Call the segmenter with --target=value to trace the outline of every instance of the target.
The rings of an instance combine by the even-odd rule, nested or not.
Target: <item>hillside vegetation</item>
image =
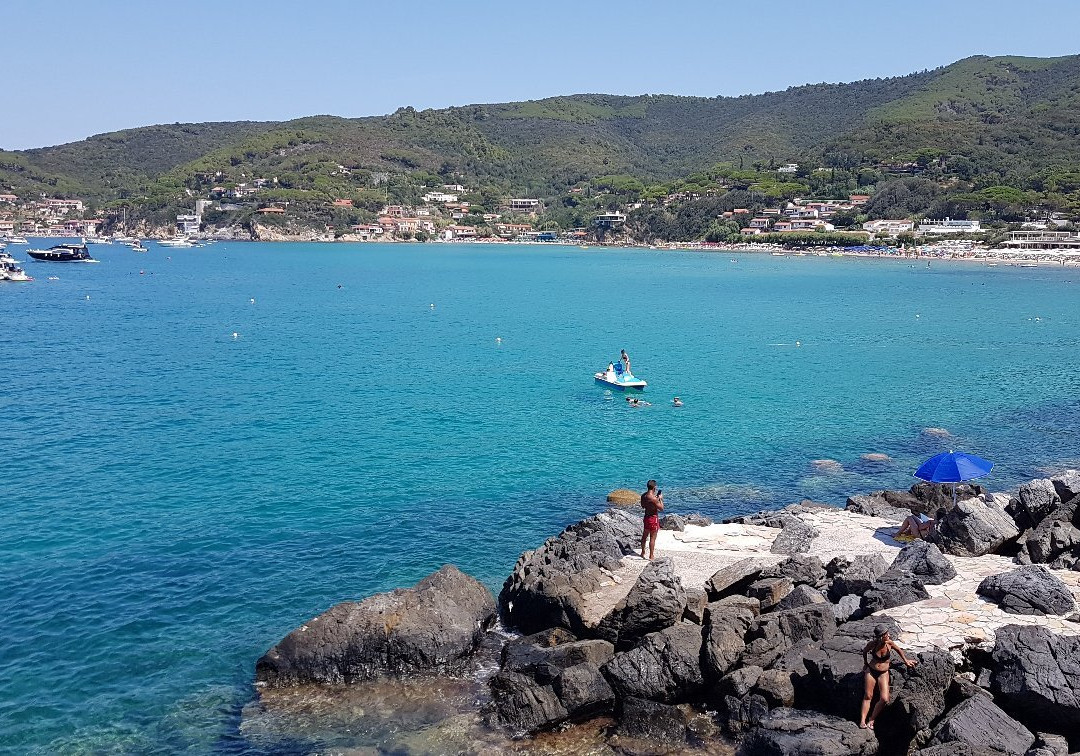
[[[515,103],[475,105],[419,111],[406,107],[386,116],[352,119],[321,115],[278,123],[247,122],[161,125],[100,135],[73,144],[0,154],[0,187],[22,195],[32,193],[89,198],[99,206],[120,201],[133,211],[165,214],[216,185],[232,186],[255,177],[277,179],[267,199],[315,203],[346,196],[373,210],[380,199],[409,201],[409,187],[434,186],[437,178],[495,193],[553,197],[600,177],[625,176],[649,185],[684,181],[722,165],[733,171],[766,173],[785,163],[800,163],[803,180],[809,170],[842,171],[842,180],[817,186],[823,193],[874,189],[891,175],[926,172],[942,190],[967,195],[993,187],[1063,195],[1058,205],[1072,201],[1069,177],[1080,169],[1080,55],[1060,58],[973,57],[933,71],[843,84],[815,84],[751,96],[706,98],[661,95],[621,96],[586,94]]]

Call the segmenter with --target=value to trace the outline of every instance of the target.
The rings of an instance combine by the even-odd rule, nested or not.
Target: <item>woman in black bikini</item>
[[[873,729],[875,719],[890,700],[889,674],[891,653],[894,649],[908,667],[914,667],[917,662],[906,657],[903,650],[891,640],[888,626],[880,624],[875,627],[875,638],[864,647],[864,694],[861,708],[860,727]],[[879,697],[872,713],[867,717],[875,691],[876,689]]]

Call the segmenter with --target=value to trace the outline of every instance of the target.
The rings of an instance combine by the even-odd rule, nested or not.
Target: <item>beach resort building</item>
[[[1004,247],[1014,250],[1062,250],[1080,252],[1080,234],[1065,231],[1029,230],[1027,231],[1017,231],[1010,233],[1010,239],[1004,243]]]
[[[620,212],[603,213],[597,216],[594,221],[597,227],[606,228],[613,228],[621,226],[626,222],[626,215]]]
[[[541,209],[541,204],[539,199],[525,198],[511,198],[508,202],[508,206],[512,212],[522,214],[537,214]]]
[[[947,218],[941,220],[933,220],[927,219],[920,223],[916,232],[918,236],[960,233],[977,233],[981,231],[981,223],[977,220],[955,220]]]
[[[908,233],[913,231],[914,227],[914,222],[910,220],[898,220],[880,219],[862,223],[862,229],[873,234],[882,233],[895,236],[901,233]]]
[[[195,214],[180,214],[176,216],[176,229],[179,234],[187,236],[195,235],[199,233],[201,224],[201,218]]]

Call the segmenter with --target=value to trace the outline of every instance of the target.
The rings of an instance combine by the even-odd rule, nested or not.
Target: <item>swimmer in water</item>
[[[672,401],[672,405],[675,407],[682,407],[683,403],[681,399],[680,398],[676,396]]]

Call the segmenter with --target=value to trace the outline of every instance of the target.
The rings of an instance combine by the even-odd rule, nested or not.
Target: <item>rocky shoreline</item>
[[[520,557],[496,598],[479,582],[448,565],[410,588],[338,605],[290,633],[256,663],[257,700],[245,711],[242,731],[249,737],[281,736],[318,709],[325,729],[354,728],[379,701],[400,700],[415,713],[442,708],[414,732],[381,739],[378,752],[429,753],[600,753],[875,754],[1067,756],[1080,748],[1080,473],[1069,471],[1053,478],[1032,481],[1010,495],[964,486],[954,507],[946,489],[921,483],[907,492],[885,491],[850,498],[844,510],[810,501],[714,523],[699,516],[666,515],[655,562],[637,557],[642,523],[637,509],[614,507],[573,525]],[[910,669],[893,659],[890,702],[871,731],[856,725],[863,687],[863,648],[881,622],[919,664]],[[944,507],[948,510],[929,540],[901,544],[891,537],[906,515]],[[385,716],[405,716],[399,707]]]

